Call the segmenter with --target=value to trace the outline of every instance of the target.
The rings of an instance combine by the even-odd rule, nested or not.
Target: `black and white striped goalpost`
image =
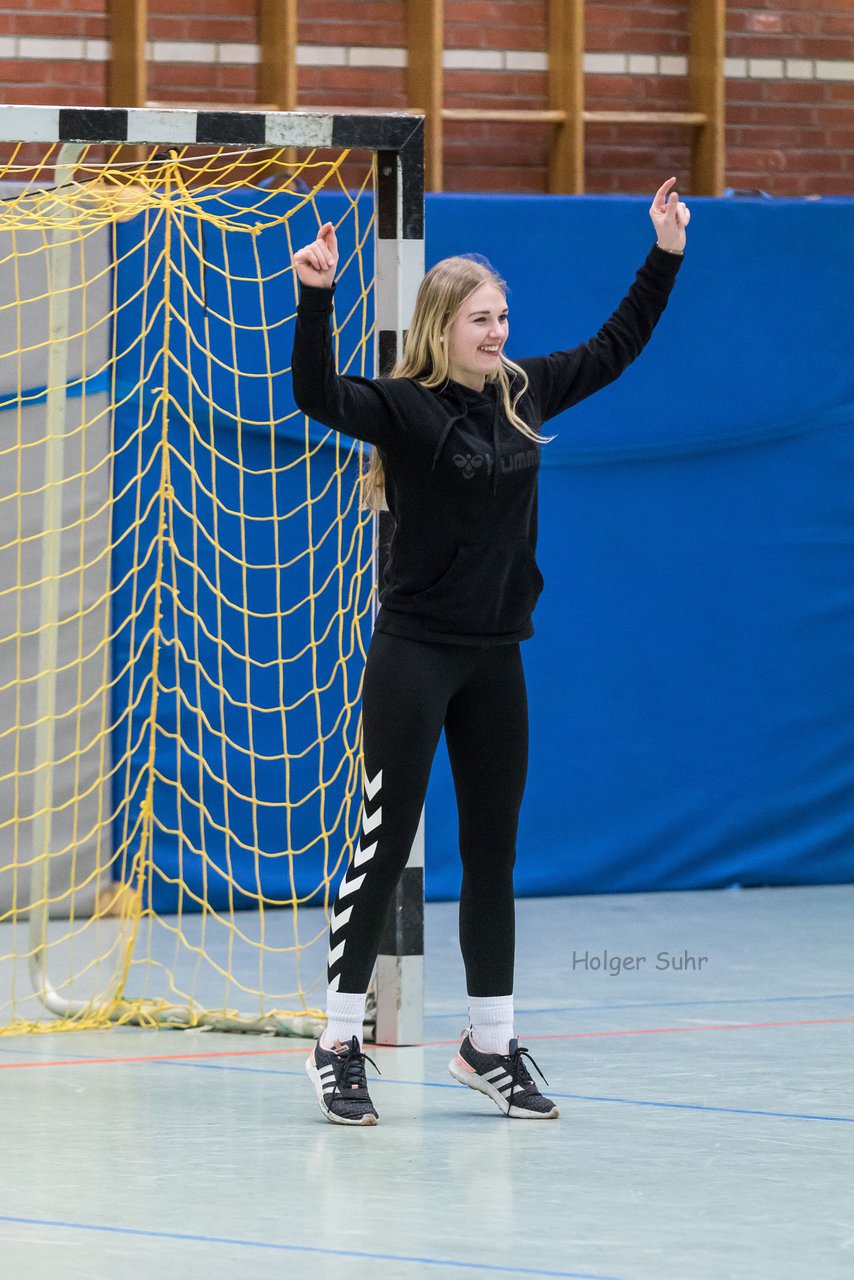
[[[393,149],[383,145],[378,149],[376,199],[376,371],[386,374],[402,351],[405,330],[414,309],[417,290],[424,273],[424,146],[422,117],[407,117],[413,127],[404,146]],[[415,1044],[423,1041],[424,978],[424,813],[390,909],[380,947],[376,973],[377,1002],[375,1040],[387,1044]],[[393,521],[387,512],[377,517],[377,573],[381,572]]]
[[[424,117],[391,113],[379,115],[311,112],[200,111],[184,109],[0,106],[0,143],[35,143],[67,145],[67,162],[74,163],[81,144],[214,145],[343,149],[355,148],[376,151],[375,211],[375,374],[386,373],[398,357],[424,268]],[[376,1040],[390,1044],[413,1044],[423,1040],[424,815],[389,915],[377,967]],[[390,518],[386,513],[377,520],[375,530],[375,574],[380,574]],[[45,948],[35,941],[33,952],[40,968]],[[38,978],[49,991],[46,973]],[[50,632],[51,617],[42,620]],[[54,1013],[73,1012],[57,1006]]]

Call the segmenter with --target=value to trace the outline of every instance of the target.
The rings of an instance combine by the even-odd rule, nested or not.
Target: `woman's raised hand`
[[[672,177],[661,186],[653,199],[649,212],[655,228],[659,245],[664,249],[680,251],[684,249],[686,242],[686,228],[690,219],[690,212],[686,204],[680,202],[677,192],[671,192],[670,188],[675,184],[676,178]]]
[[[299,279],[305,285],[329,288],[333,284],[339,256],[333,222],[326,222],[318,231],[315,241],[293,253],[293,263]]]

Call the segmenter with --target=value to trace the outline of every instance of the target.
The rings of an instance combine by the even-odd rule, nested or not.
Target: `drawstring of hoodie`
[[[435,469],[440,455],[453,425],[458,421],[466,417],[466,413],[461,413],[452,417],[447,421],[440,434],[438,442],[435,448],[431,465],[431,470]]]
[[[430,471],[435,470],[440,455],[454,424],[468,415],[468,408],[463,395],[455,386],[454,391],[458,401],[462,404],[462,411],[448,419],[441,432],[433,454]],[[492,440],[494,457],[493,480],[493,494],[497,493],[500,464],[500,434],[499,429],[500,407],[500,396],[496,388],[492,425]]]
[[[500,464],[499,418],[499,406],[500,404],[498,390],[496,387],[494,412],[493,413],[493,440],[494,462],[493,489],[493,494],[497,493]]]

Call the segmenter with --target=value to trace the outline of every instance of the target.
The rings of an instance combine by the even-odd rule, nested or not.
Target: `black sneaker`
[[[368,1094],[365,1066],[366,1061],[376,1064],[361,1051],[358,1039],[354,1036],[349,1045],[341,1045],[338,1040],[334,1050],[323,1049],[319,1039],[306,1062],[306,1071],[314,1086],[321,1111],[331,1123],[355,1125],[376,1125],[379,1117]]]
[[[490,1097],[504,1114],[511,1118],[557,1118],[560,1112],[553,1102],[541,1094],[527,1069],[523,1056],[528,1058],[544,1080],[541,1072],[526,1048],[520,1047],[517,1039],[511,1039],[507,1055],[481,1052],[472,1045],[470,1029],[465,1035],[459,1050],[449,1064],[450,1073],[456,1080]]]

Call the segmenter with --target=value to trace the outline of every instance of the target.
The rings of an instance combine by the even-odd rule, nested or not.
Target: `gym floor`
[[[428,905],[426,1043],[414,1049],[367,1048],[383,1075],[368,1070],[381,1124],[365,1130],[333,1126],[324,1121],[302,1067],[310,1042],[209,1032],[124,1029],[0,1037],[5,1152],[0,1209],[0,1274],[4,1280],[199,1280],[288,1278],[555,1277],[600,1280],[848,1280],[854,1257],[854,886],[816,887],[529,900],[518,902],[517,1030],[545,1074],[562,1116],[554,1122],[509,1121],[484,1097],[453,1082],[446,1068],[465,1022],[464,980],[456,941],[456,904]]]

